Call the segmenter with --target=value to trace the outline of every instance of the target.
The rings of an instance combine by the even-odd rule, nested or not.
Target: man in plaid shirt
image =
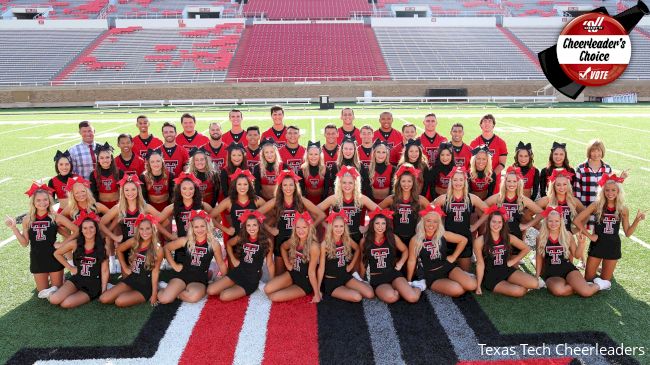
[[[83,140],[69,149],[74,174],[81,176],[85,179],[89,179],[90,175],[94,170],[96,162],[96,156],[94,152],[96,145],[94,138],[95,131],[90,122],[86,121],[79,122],[79,133]]]
[[[589,142],[587,148],[587,160],[576,167],[575,174],[576,172],[574,190],[575,195],[580,201],[586,207],[596,200],[598,188],[598,182],[604,174],[612,174],[611,167],[602,160],[605,155],[605,147],[602,141],[596,139]],[[590,219],[590,225],[594,222]]]

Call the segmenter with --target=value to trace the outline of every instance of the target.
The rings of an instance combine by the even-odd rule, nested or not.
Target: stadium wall
[[[372,90],[374,96],[424,96],[428,88],[468,88],[468,96],[534,96],[538,90],[549,83],[545,81],[505,81],[487,80],[489,81],[394,81],[372,82],[332,82],[317,84],[261,83],[244,83],[238,84],[226,83],[162,85],[158,84],[142,85],[29,87],[6,89],[0,89],[0,108],[29,107],[81,106],[92,106],[95,101],[111,101],[177,99],[207,99],[316,97],[329,94],[334,101],[352,100],[363,95],[365,90]],[[584,94],[585,98],[603,96],[627,92],[637,92],[641,101],[650,101],[650,83],[642,81],[618,80],[602,88],[587,88]]]
[[[52,20],[46,19],[36,19],[32,20],[4,20],[0,21],[0,30],[45,30],[68,29],[108,29],[108,23],[106,19],[69,20],[63,19],[56,19]]]
[[[123,28],[133,26],[141,26],[142,28],[165,29],[173,28],[178,29],[179,27],[186,28],[210,28],[220,24],[229,23],[244,23],[245,19],[238,18],[226,19],[211,18],[209,19],[116,19],[115,24],[117,28]]]

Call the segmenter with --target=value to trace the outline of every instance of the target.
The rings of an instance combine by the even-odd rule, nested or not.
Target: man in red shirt
[[[380,128],[374,132],[374,138],[380,140],[385,141],[391,150],[396,146],[403,142],[403,138],[402,133],[392,128],[393,118],[392,113],[388,112],[381,112],[379,120],[380,124]],[[390,155],[390,163],[396,166],[399,161],[399,158],[395,159],[397,155],[391,152]]]
[[[234,109],[229,112],[229,120],[231,124],[231,130],[222,135],[222,141],[226,145],[226,149],[232,142],[241,143],[245,148],[248,144],[246,137],[246,132],[241,126],[243,119],[243,113],[239,110]]]
[[[452,147],[454,154],[455,165],[464,167],[469,172],[470,160],[472,156],[471,150],[469,146],[463,142],[464,132],[464,126],[460,123],[456,123],[452,126],[451,130],[452,142],[451,140]]]
[[[177,176],[179,176],[184,169],[189,160],[189,156],[188,151],[177,144],[176,141],[177,134],[176,127],[173,123],[165,122],[162,127],[162,133],[164,141],[162,148],[163,159],[167,170]]]
[[[149,134],[149,130],[150,124],[147,117],[143,115],[139,115],[136,120],[136,125],[139,131],[139,135],[133,138],[133,145],[132,149],[133,153],[140,157],[144,159],[148,149],[155,149],[159,148],[163,145],[162,141],[151,134]]]
[[[401,143],[393,147],[390,151],[390,161],[395,161],[399,162],[403,155],[404,151],[404,147],[409,140],[411,139],[415,140],[417,135],[417,130],[414,124],[410,123],[406,123],[402,125],[402,137],[403,139]]]
[[[133,141],[130,134],[120,134],[117,140],[117,144],[121,151],[120,155],[115,158],[115,163],[117,168],[126,174],[139,176],[145,171],[145,164],[143,158],[133,153],[132,149]]]
[[[327,124],[324,129],[325,143],[322,150],[323,152],[324,162],[328,170],[331,170],[333,166],[335,166],[337,162],[339,149],[339,145],[337,143],[338,135],[338,131],[337,127],[333,124]]]
[[[438,124],[436,115],[434,113],[430,113],[425,116],[423,123],[425,129],[420,138],[422,148],[429,161],[428,164],[430,169],[432,167],[437,157],[437,152],[438,148],[442,142],[446,142],[447,138],[437,133],[436,129]]]
[[[507,146],[504,140],[494,134],[494,128],[496,123],[495,116],[488,114],[483,116],[480,122],[480,126],[483,133],[470,143],[470,148],[474,148],[483,145],[487,146],[492,156],[492,167],[497,177],[497,182],[499,181],[499,177],[507,161]]]
[[[361,143],[360,132],[361,131],[354,126],[354,111],[350,108],[344,108],[341,112],[341,119],[343,123],[341,127],[338,130],[338,137],[337,142],[339,146],[344,139],[353,139],[359,146]]]
[[[286,137],[287,141],[285,146],[280,149],[279,153],[284,164],[294,171],[297,175],[304,160],[306,149],[299,144],[300,130],[295,126],[287,126]]]
[[[286,143],[286,128],[283,121],[284,117],[284,111],[282,107],[278,105],[271,107],[271,116],[273,123],[272,127],[265,131],[262,135],[261,140],[272,139],[274,143],[278,149],[282,148]]]
[[[227,146],[223,143],[222,138],[222,134],[221,127],[219,123],[214,122],[209,124],[209,131],[210,139],[208,144],[203,147],[210,153],[210,157],[212,161],[215,170],[217,174],[220,173],[221,169],[225,166],[228,155]]]
[[[369,168],[371,161],[371,157],[372,149],[374,141],[373,142],[374,131],[371,126],[365,125],[360,128],[360,134],[361,144],[357,148],[358,155],[360,163],[367,168]]]
[[[260,130],[258,126],[252,126],[247,128],[246,133],[247,146],[245,146],[248,169],[252,172],[253,168],[260,163],[260,153],[261,149],[260,142]]]
[[[188,153],[192,148],[196,147],[196,148],[204,146],[209,143],[209,139],[202,134],[196,131],[196,119],[192,114],[186,113],[181,116],[181,122],[183,129],[183,133],[177,135],[176,139],[176,143],[184,148]]]

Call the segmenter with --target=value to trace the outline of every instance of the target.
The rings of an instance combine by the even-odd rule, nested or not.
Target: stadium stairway
[[[537,68],[541,70],[538,59],[537,54],[531,51],[531,49],[526,46],[519,38],[508,29],[500,25],[497,25],[497,29],[502,32],[504,36],[520,50],[529,60],[537,66]]]
[[[649,39],[650,39],[650,31],[647,30],[643,28],[639,27],[638,27],[634,29],[646,38]]]
[[[52,78],[52,85],[61,85],[71,72],[72,72],[79,66],[84,58],[90,54],[108,37],[112,34],[111,31],[106,31],[102,33],[93,41],[65,66],[61,70],[57,75]]]

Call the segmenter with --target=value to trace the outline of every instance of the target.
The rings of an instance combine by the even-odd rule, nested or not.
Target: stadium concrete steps
[[[106,31],[102,33],[63,68],[56,76],[52,78],[53,85],[60,84],[67,78],[69,74],[73,72],[81,63],[84,58],[93,52],[107,37],[111,35],[111,31]]]
[[[531,51],[531,49],[526,46],[519,38],[508,29],[500,25],[497,25],[497,29],[501,31],[507,39],[509,39],[528,59],[537,66],[537,68],[541,70],[538,59],[537,54]]]

